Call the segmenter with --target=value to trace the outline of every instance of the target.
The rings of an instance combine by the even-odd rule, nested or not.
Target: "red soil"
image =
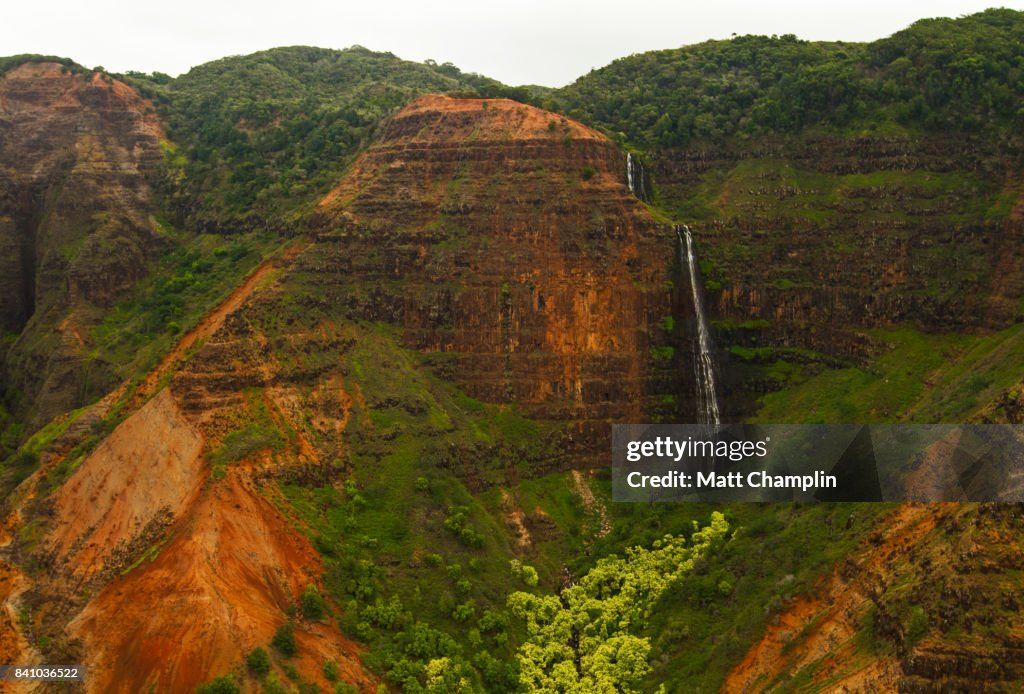
[[[285,611],[296,603],[301,590],[323,572],[315,551],[266,498],[244,482],[241,475],[231,475],[205,492],[185,521],[175,527],[173,537],[154,560],[146,562],[109,584],[68,627],[72,635],[83,638],[89,658],[91,691],[103,692],[138,692],[155,683],[157,691],[188,691],[214,675],[237,669],[248,651],[257,646],[267,646],[277,628],[286,621]],[[342,679],[367,689],[373,681],[360,665],[357,646],[326,623],[303,624],[295,631],[301,655],[293,661],[304,679],[328,686],[321,673],[324,660],[337,662]]]
[[[66,562],[69,572],[79,576],[88,576],[102,569],[113,552],[136,537],[162,509],[168,509],[177,518],[198,493],[204,477],[201,457],[203,442],[201,434],[192,428],[169,391],[165,389],[125,421],[90,454],[56,496],[56,523],[49,539],[59,561]]]
[[[829,691],[895,691],[901,668],[895,657],[876,657],[856,656],[854,638],[860,629],[877,576],[873,572],[887,565],[887,559],[895,552],[905,552],[935,527],[935,505],[904,504],[882,523],[886,530],[880,544],[869,544],[851,560],[857,568],[852,579],[843,578],[838,569],[820,585],[813,595],[796,598],[729,674],[721,690],[732,693],[764,691],[769,683],[781,681],[819,660],[824,661],[814,674],[814,683],[829,681]]]

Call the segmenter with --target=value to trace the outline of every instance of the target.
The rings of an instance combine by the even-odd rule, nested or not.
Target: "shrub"
[[[275,673],[271,673],[264,681],[262,690],[262,694],[287,694],[287,689],[284,687]]]
[[[510,572],[512,576],[521,579],[528,587],[536,587],[539,581],[539,577],[535,568],[524,564],[518,560],[510,560]]]
[[[322,666],[324,677],[331,682],[335,682],[338,678],[338,668],[336,663],[332,661],[325,661]]]
[[[451,615],[454,620],[461,623],[469,621],[475,614],[475,602],[472,600],[468,600],[454,607]]]
[[[256,676],[263,676],[269,673],[271,666],[270,658],[268,652],[263,647],[255,647],[246,657],[246,664],[249,670]]]
[[[309,583],[303,592],[300,599],[301,609],[303,614],[307,619],[318,620],[322,619],[325,615],[326,611],[326,604],[324,599],[315,585]]]
[[[459,540],[468,547],[475,548],[480,548],[484,545],[483,536],[470,525],[468,517],[468,508],[458,506],[454,506],[448,509],[448,515],[443,524],[446,529],[458,536]]]
[[[270,644],[283,655],[287,657],[294,657],[297,653],[297,646],[294,634],[294,626],[289,622],[280,626],[277,630]]]
[[[198,694],[240,694],[240,688],[232,675],[223,675],[197,687],[195,691]]]

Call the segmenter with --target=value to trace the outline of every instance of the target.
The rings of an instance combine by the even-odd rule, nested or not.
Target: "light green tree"
[[[650,641],[637,635],[649,619],[651,609],[661,595],[677,578],[694,569],[694,560],[705,555],[713,544],[722,540],[728,531],[728,524],[721,513],[713,512],[708,526],[695,530],[689,542],[683,537],[667,535],[650,549],[639,547],[629,548],[623,557],[613,555],[603,559],[575,585],[565,589],[558,595],[539,595],[523,592],[512,593],[507,601],[511,612],[526,624],[527,639],[517,653],[520,669],[520,682],[524,690],[539,694],[633,694],[640,680],[651,671],[648,661]]]

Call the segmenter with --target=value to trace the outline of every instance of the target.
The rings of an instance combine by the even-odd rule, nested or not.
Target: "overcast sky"
[[[338,49],[356,44],[415,60],[451,61],[466,71],[478,72],[508,83],[560,86],[619,57],[648,50],[673,47],[736,34],[795,34],[806,39],[864,41],[886,36],[923,17],[967,15],[993,5],[1024,9],[1024,1],[922,0],[774,0],[508,0],[497,2],[490,0],[253,0],[227,3],[214,0],[188,0],[117,2],[110,0],[7,1],[0,16],[0,55],[36,53],[66,56],[88,67],[101,65],[112,71],[161,71],[176,75],[211,59],[286,45],[311,45]]]

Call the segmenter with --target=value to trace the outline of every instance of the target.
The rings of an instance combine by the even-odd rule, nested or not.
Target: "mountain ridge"
[[[965,94],[1024,69],[1002,43],[1020,29],[1022,13],[993,11],[962,20],[925,23],[860,49],[756,36],[664,53],[708,63],[692,96],[705,120],[663,98],[697,73],[644,67],[650,55],[623,60],[643,73],[605,90],[606,72],[591,73],[578,88],[528,94],[446,66],[412,64],[387,54],[294,47],[216,61],[182,77],[126,75],[124,80],[43,58],[0,59],[0,181],[8,192],[41,181],[54,192],[36,214],[8,194],[2,220],[16,245],[56,224],[72,239],[33,298],[37,324],[17,337],[11,321],[3,340],[3,510],[0,651],[9,662],[91,659],[93,689],[194,688],[209,680],[246,689],[352,686],[515,691],[527,632],[506,604],[513,584],[546,601],[605,557],[696,533],[711,507],[613,504],[604,465],[610,424],[630,420],[681,421],[693,416],[693,304],[672,223],[692,227],[729,418],[795,421],[1019,421],[1022,297],[1020,156],[1012,82],[979,111],[930,103],[964,71],[981,75]],[[999,660],[1003,668],[985,683],[996,692],[1021,670],[1014,615],[1023,599],[1011,567],[1020,554],[1018,506],[721,506],[731,530],[646,609],[653,624],[621,634],[650,640],[649,676],[619,682],[623,690],[818,687],[860,674],[821,653],[835,643],[886,686],[935,692]],[[750,102],[833,84],[837,97],[891,96],[825,119],[815,101],[791,124],[761,102],[762,132],[714,134],[718,118],[732,121],[733,92],[699,106],[731,80]],[[40,119],[58,134],[10,149],[27,124],[11,107],[32,94],[50,94]],[[763,85],[726,60],[746,51],[791,55]],[[123,273],[109,270],[119,252],[74,255],[123,237],[137,246]],[[626,153],[646,171],[648,205],[629,194]],[[913,69],[938,81],[921,90],[925,112],[903,93]],[[55,334],[74,348],[66,364],[45,366]],[[23,167],[35,157],[57,161],[51,178],[32,179]],[[511,95],[584,114],[587,123],[505,97]],[[974,117],[985,124],[973,137],[953,136]],[[25,381],[55,372],[53,393]],[[896,92],[886,96],[885,76],[900,69]],[[920,541],[907,548],[897,532],[910,527]],[[992,43],[992,64],[971,62]],[[60,314],[41,324],[46,301]]]

